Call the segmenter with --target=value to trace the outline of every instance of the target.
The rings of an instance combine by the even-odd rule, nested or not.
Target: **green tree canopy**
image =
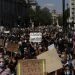
[[[39,23],[42,25],[50,25],[52,22],[52,16],[48,8],[44,7],[46,8],[40,8],[40,6],[37,6],[36,9],[36,11],[35,11],[31,9],[30,10],[30,16],[32,20],[33,21],[34,21],[36,25],[39,25]]]

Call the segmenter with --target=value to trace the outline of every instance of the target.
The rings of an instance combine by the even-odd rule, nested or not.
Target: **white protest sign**
[[[54,49],[52,44],[51,48],[52,49],[50,49],[47,51],[37,56],[37,59],[45,59],[46,61],[46,72],[50,73],[54,71],[58,71],[57,70],[62,68],[63,66],[61,62],[61,61],[60,57],[59,57],[57,52],[54,46]],[[49,48],[50,48],[50,47],[49,47]]]
[[[11,32],[9,31],[4,31],[4,33],[8,34],[9,33]]]
[[[42,40],[42,33],[38,32],[40,33],[36,32],[37,33],[33,32],[35,33],[30,33],[30,42],[41,42]]]

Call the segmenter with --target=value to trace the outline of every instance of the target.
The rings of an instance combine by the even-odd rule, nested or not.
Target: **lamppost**
[[[66,4],[67,10],[67,15],[66,26],[66,30],[68,33],[69,29],[69,10],[68,3]]]
[[[63,14],[63,31],[65,32],[66,31],[65,22],[65,0],[62,0],[62,4]]]

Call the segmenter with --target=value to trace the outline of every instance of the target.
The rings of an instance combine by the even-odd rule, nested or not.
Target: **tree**
[[[43,26],[43,24],[46,25],[50,25],[51,23],[51,21],[52,17],[50,12],[48,8],[44,7],[46,8],[41,9],[41,13],[39,15],[40,22]]]
[[[38,7],[37,5],[36,10],[37,11],[32,11],[34,10],[30,9],[30,16],[32,20],[33,21],[34,21],[36,26],[38,26],[40,22],[41,25],[50,25],[52,22],[52,16],[48,8],[46,8],[46,7],[41,9],[39,5]]]

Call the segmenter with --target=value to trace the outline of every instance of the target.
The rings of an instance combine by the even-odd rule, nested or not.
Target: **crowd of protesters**
[[[61,58],[61,61],[63,65],[63,67],[61,71],[61,74],[59,75],[75,75],[75,37],[74,33],[64,33],[63,31],[59,31],[58,28],[48,28],[48,29],[45,27],[41,28],[35,28],[34,30],[27,28],[29,29],[19,28],[10,30],[10,31],[11,32],[6,34],[1,32],[0,35],[0,39],[3,39],[4,41],[4,46],[0,46],[0,75],[16,75],[16,66],[19,59],[36,59],[36,56],[48,50],[48,46],[51,46],[49,45],[54,44],[56,48],[60,58]],[[41,32],[42,34],[42,41],[39,43],[34,43],[29,41],[30,35],[29,36],[30,32]],[[14,43],[18,44],[19,47],[18,52],[12,52],[12,55],[10,51],[9,52],[7,46],[10,41],[10,43]]]

